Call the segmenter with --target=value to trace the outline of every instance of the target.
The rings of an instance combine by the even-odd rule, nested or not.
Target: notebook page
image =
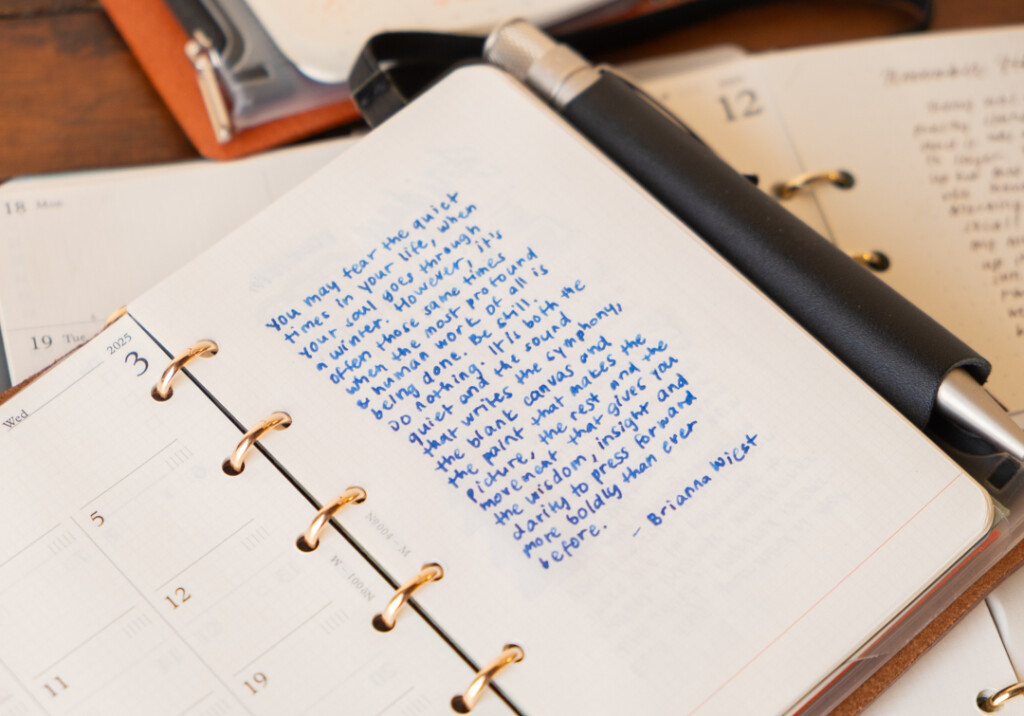
[[[228,478],[220,464],[240,437],[237,429],[188,380],[178,379],[168,402],[153,401],[149,391],[168,359],[130,319],[123,319],[1,406],[0,463],[4,496],[0,506],[0,709],[5,714],[273,714],[321,711],[406,715],[440,711],[472,678],[472,671],[422,620],[407,610],[392,633],[379,634],[370,623],[392,589],[338,533],[325,534],[317,551],[301,553],[294,543],[316,511],[260,454],[250,455],[244,476]],[[480,706],[494,714],[508,710],[493,694]]]
[[[743,61],[743,57],[733,57],[731,62],[723,62],[708,68],[679,72],[674,69],[680,57],[670,57],[648,62],[629,73],[644,90],[682,121],[724,160],[741,173],[755,177],[759,188],[771,194],[775,186],[807,171],[792,143],[766,78],[762,76],[756,61]],[[786,208],[825,237],[831,239],[831,232],[813,193],[804,193],[787,201]]]
[[[353,140],[343,139],[300,147],[229,163],[200,161],[152,167],[83,172],[16,179],[0,186],[0,333],[3,337],[12,382],[18,384],[99,331],[107,315],[180,266],[337,155]]]
[[[245,425],[278,408],[293,415],[293,427],[264,444],[313,494],[327,494],[359,479],[373,514],[345,525],[389,572],[403,580],[428,559],[445,564],[445,582],[419,600],[475,659],[489,660],[506,641],[522,645],[527,658],[498,679],[527,711],[662,710],[685,713],[781,712],[810,690],[986,531],[991,515],[987,496],[877,398],[547,110],[495,69],[462,69],[305,184],[129,307],[133,316],[174,351],[203,335],[219,340],[222,353],[195,367],[195,376]]]
[[[988,387],[1008,407],[1024,420],[1024,382],[1020,368],[1024,355],[1024,279],[1019,267],[1024,239],[1021,205],[1024,198],[1024,55],[1021,50],[1024,28],[1010,28],[870,42],[768,56],[756,61],[770,81],[770,87],[804,165],[813,170],[845,168],[856,174],[856,186],[845,192],[827,186],[815,192],[840,245],[853,250],[882,250],[893,262],[883,278],[994,363]]]
[[[967,714],[984,714],[976,705],[977,693],[987,690],[997,690],[1017,680],[987,606],[983,602],[966,614],[961,621],[919,659],[862,712],[862,716],[902,716],[906,714],[927,714],[931,716],[963,716]],[[1024,715],[1024,703],[1013,699],[1001,707],[999,713],[1008,716]]]
[[[1018,679],[1024,678],[1024,572],[1018,570],[1001,583],[987,598],[987,602]],[[993,688],[1002,688],[1005,684]]]

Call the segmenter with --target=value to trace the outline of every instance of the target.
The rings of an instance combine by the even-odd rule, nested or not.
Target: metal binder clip
[[[165,401],[173,395],[171,384],[178,372],[193,360],[199,357],[210,357],[218,353],[219,347],[215,342],[208,340],[201,340],[190,346],[184,351],[175,357],[163,372],[159,380],[152,389],[151,394],[156,401]]]
[[[290,426],[292,421],[291,417],[286,412],[274,412],[247,431],[230,456],[222,465],[223,471],[227,474],[233,476],[240,474],[245,468],[244,459],[246,454],[253,444],[259,440],[263,435],[272,430],[283,430]]]
[[[354,486],[348,488],[331,502],[321,508],[305,532],[298,539],[296,545],[301,551],[308,552],[315,550],[319,545],[319,536],[330,520],[341,510],[348,505],[353,503],[358,504],[366,500],[366,492],[360,487]]]
[[[452,698],[451,706],[455,712],[462,714],[469,713],[476,705],[480,699],[483,691],[500,671],[512,664],[522,661],[525,655],[524,651],[520,646],[513,644],[506,644],[503,648],[501,654],[477,673],[470,685],[465,692]]]
[[[232,140],[233,130],[229,109],[223,95],[217,75],[217,68],[221,63],[221,58],[209,39],[201,30],[196,30],[192,38],[185,43],[185,53],[197,72],[197,80],[201,96],[217,141],[222,144]]]
[[[372,624],[377,631],[386,632],[392,630],[395,625],[397,614],[411,596],[420,588],[430,582],[442,580],[444,573],[443,569],[438,563],[428,563],[423,565],[419,573],[400,587],[382,612],[374,616]]]

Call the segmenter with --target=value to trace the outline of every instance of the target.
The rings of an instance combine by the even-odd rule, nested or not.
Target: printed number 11
[[[68,685],[63,681],[61,677],[56,676],[51,683],[44,684],[43,688],[48,692],[51,697],[57,697],[60,692],[68,689]]]

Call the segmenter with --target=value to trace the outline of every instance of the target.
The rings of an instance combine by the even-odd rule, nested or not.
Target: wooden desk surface
[[[0,0],[0,179],[25,174],[170,161],[197,156],[106,17],[97,0]],[[734,12],[682,29],[635,48],[599,59],[618,61],[733,42],[751,51],[846,40],[891,33],[906,24],[906,14],[864,1],[790,0]],[[932,31],[1024,22],[1024,3],[1020,0],[936,0]]]

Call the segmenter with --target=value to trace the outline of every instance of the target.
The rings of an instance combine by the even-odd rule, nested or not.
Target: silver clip
[[[217,77],[216,69],[220,62],[220,57],[207,36],[198,29],[192,38],[187,41],[183,50],[196,71],[199,90],[217,142],[223,144],[231,140],[233,136],[233,129],[228,108]]]

